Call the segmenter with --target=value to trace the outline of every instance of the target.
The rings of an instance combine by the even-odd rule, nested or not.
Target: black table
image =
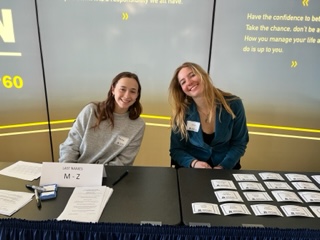
[[[183,224],[191,226],[193,225],[204,226],[236,226],[286,228],[297,228],[320,229],[320,221],[310,209],[309,210],[316,218],[300,217],[287,217],[279,207],[283,205],[295,205],[307,207],[309,204],[305,203],[287,202],[277,202],[269,189],[261,182],[264,182],[259,175],[260,172],[267,172],[265,171],[226,170],[194,169],[179,168],[178,171],[178,177],[180,197],[182,220]],[[252,215],[229,215],[225,216],[221,210],[220,205],[223,204],[218,202],[214,192],[219,190],[214,190],[211,183],[211,179],[219,179],[232,180],[237,189],[244,202],[241,204],[245,204]],[[266,191],[273,200],[272,202],[248,202],[244,195],[238,183],[233,176],[234,173],[249,174],[254,174],[258,181],[262,184]],[[279,210],[283,213],[283,217],[277,216],[255,216],[255,215],[250,206],[255,204],[269,204],[277,206]],[[217,204],[222,215],[207,214],[203,213],[193,214],[192,209],[192,202],[205,202]],[[298,192],[292,184],[286,178],[284,174],[287,172],[275,172],[280,174],[292,188],[295,193]],[[300,173],[299,174],[306,174],[319,188],[319,184],[310,177],[313,175],[319,175],[319,173]],[[319,203],[315,203],[311,205],[319,205]]]
[[[111,187],[113,182],[124,172],[128,170],[129,174],[113,187],[114,190],[112,195],[104,209],[99,222],[120,223],[148,224],[159,225],[165,224],[168,225],[177,225],[181,223],[179,196],[176,170],[168,167],[139,167],[133,166],[129,167],[107,166],[106,168],[107,178],[103,178],[103,184]],[[42,208],[38,210],[34,199],[10,217],[1,215],[0,218],[16,218],[30,220],[41,220],[56,219],[64,209],[73,191],[73,188],[65,188],[59,187],[57,194],[57,198],[50,200],[42,201]],[[0,175],[0,189],[6,190],[25,191],[29,191],[25,186],[27,183],[36,185],[40,184],[38,179],[31,182],[11,177]],[[0,170],[6,167],[13,163],[0,163]]]
[[[106,185],[111,186],[114,181],[125,171],[128,169],[129,174],[114,186],[114,191],[100,219],[101,222],[135,223],[149,223],[157,225],[163,224],[172,225],[177,225],[181,223],[180,205],[176,170],[168,167],[116,167],[106,167],[107,177]]]

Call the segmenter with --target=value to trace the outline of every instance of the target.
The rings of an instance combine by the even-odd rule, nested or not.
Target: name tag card
[[[198,132],[200,127],[200,123],[198,122],[191,121],[187,121],[187,124],[186,129],[189,131]]]
[[[69,163],[47,162],[42,162],[42,168],[40,180],[40,186],[50,184],[56,184],[60,187],[79,187],[100,186],[102,185],[102,181],[105,169],[103,164],[91,164]]]

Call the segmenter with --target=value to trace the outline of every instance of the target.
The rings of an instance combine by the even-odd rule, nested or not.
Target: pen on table
[[[113,186],[114,186],[119,182],[128,174],[128,170],[126,170],[112,185]]]
[[[35,197],[37,205],[37,206],[40,210],[41,206],[41,201],[39,197],[39,194],[37,189],[34,189]]]
[[[42,192],[45,191],[45,188],[43,187],[32,185],[27,184],[26,186],[28,189],[32,189],[35,190],[35,189]]]

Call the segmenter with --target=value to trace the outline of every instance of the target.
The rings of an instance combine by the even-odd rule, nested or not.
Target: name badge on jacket
[[[121,136],[118,136],[115,143],[116,145],[123,146],[128,142],[129,138]]]
[[[187,121],[187,127],[186,127],[188,131],[198,132],[199,131],[200,123],[198,122],[191,121]]]

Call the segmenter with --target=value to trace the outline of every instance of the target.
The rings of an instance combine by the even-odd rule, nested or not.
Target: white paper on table
[[[273,201],[273,199],[269,196],[267,192],[243,192],[244,196],[246,197],[247,201]]]
[[[19,161],[11,165],[1,170],[0,169],[0,174],[25,180],[32,181],[35,179],[39,178],[41,175],[42,164],[40,163],[27,162],[23,161]]]
[[[267,187],[269,189],[276,189],[289,190],[293,190],[292,187],[290,187],[288,183],[284,182],[277,182],[269,181],[265,181],[264,183]]]
[[[307,176],[303,174],[289,173],[287,174],[285,174],[285,175],[289,181],[302,181],[311,182],[311,181]]]
[[[320,175],[312,175],[312,177],[319,185],[320,183]]]
[[[263,181],[264,180],[278,180],[282,181],[284,180],[282,176],[278,173],[266,172],[263,172],[259,173],[259,174]]]
[[[316,192],[298,192],[298,193],[305,202],[310,203],[320,203],[320,193]]]
[[[242,191],[243,190],[250,190],[261,191],[265,191],[265,190],[261,183],[251,182],[240,182],[238,183]]]
[[[302,201],[294,192],[284,191],[272,191],[272,193],[278,202],[302,202]]]
[[[217,198],[218,202],[243,202],[243,201],[239,193],[235,191],[215,191],[215,194]]]
[[[314,217],[310,211],[305,207],[298,206],[294,205],[283,205],[285,206],[281,206],[281,208],[286,215],[286,216],[290,217],[294,216],[307,217]]]
[[[215,189],[236,189],[236,187],[233,182],[232,180],[224,180],[218,179],[215,179],[211,180],[212,187]]]
[[[233,174],[234,178],[238,181],[258,181],[254,174]]]
[[[227,204],[221,204],[220,207],[222,210],[222,211],[224,214],[225,215],[240,214],[251,215],[250,211],[248,209],[245,204],[229,203],[225,203]]]
[[[320,206],[309,206],[310,208],[315,214],[319,219],[320,217]]]
[[[257,204],[255,205],[251,205],[251,207],[253,211],[256,216],[264,216],[269,215],[282,216],[283,218],[283,215],[279,209],[276,206],[268,204]]]
[[[32,200],[32,198],[34,195],[34,193],[22,192],[18,191],[0,190],[0,214],[7,215],[5,216],[10,216],[20,209]]]
[[[64,210],[56,220],[68,220],[82,222],[98,222],[101,216],[102,212],[106,205],[113,192],[113,189],[106,186],[98,186],[94,187],[76,187],[73,192]]]
[[[314,183],[306,182],[292,182],[292,183],[297,190],[309,190],[320,191],[320,190]]]
[[[221,215],[218,205],[216,204],[201,202],[194,202],[196,203],[192,203],[192,206],[193,214],[203,213],[214,214]]]

